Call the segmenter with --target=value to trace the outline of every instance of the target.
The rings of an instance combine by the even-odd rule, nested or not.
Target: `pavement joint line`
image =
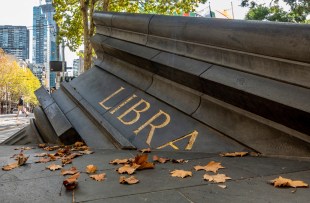
[[[176,190],[179,194],[191,203],[194,203],[192,200],[180,191]]]

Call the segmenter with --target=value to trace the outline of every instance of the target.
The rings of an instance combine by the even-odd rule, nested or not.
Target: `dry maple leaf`
[[[17,161],[19,166],[24,165],[28,159],[29,157],[30,156],[27,157],[23,155],[25,154],[20,153],[17,157]]]
[[[60,158],[58,157],[56,157],[56,156],[52,154],[48,154],[48,157],[52,160],[50,161],[54,161],[58,159]]]
[[[62,168],[62,166],[54,164],[49,165],[51,166],[45,167],[48,169],[52,171],[54,171]]]
[[[44,143],[40,144],[38,144],[38,147],[41,148],[45,148],[47,145]]]
[[[157,155],[154,155],[153,157],[153,161],[161,163],[165,163],[171,160],[167,158],[158,157]]]
[[[90,179],[91,178],[97,181],[101,181],[105,180],[105,178],[106,174],[104,173],[100,174],[90,175]]]
[[[77,173],[69,177],[63,181],[63,184],[67,190],[72,190],[76,188],[78,184],[77,179],[79,178],[80,174],[81,173]]]
[[[226,176],[225,174],[221,174],[211,175],[205,174],[203,177],[203,179],[209,181],[209,182],[222,183],[226,182],[226,180],[230,180],[231,178]]]
[[[172,159],[171,162],[174,163],[187,163],[188,161],[189,160],[179,159]]]
[[[2,167],[2,170],[7,171],[11,170],[18,167],[18,165],[19,167],[18,162],[14,162],[14,163],[9,164]]]
[[[126,165],[123,166],[117,169],[118,173],[121,174],[126,173],[130,175],[134,173],[136,169],[136,168],[126,164]]]
[[[110,161],[109,164],[115,164],[113,165],[120,164],[128,164],[129,162],[129,160],[127,159],[117,159]]]
[[[40,154],[35,154],[34,157],[42,157],[47,156],[47,153],[38,153]]]
[[[295,181],[294,181],[290,179],[284,178],[280,176],[278,176],[280,177],[270,181],[272,182],[270,183],[274,184],[274,187],[291,187],[295,188],[300,187],[308,187],[310,186],[306,183],[302,181],[297,180]]]
[[[132,162],[136,164],[137,165],[141,165],[136,169],[138,170],[149,169],[153,169],[155,167],[154,164],[155,163],[147,162],[148,158],[148,155],[146,154],[140,154],[142,155],[137,155],[135,158],[134,162]]]
[[[42,158],[44,157],[40,158],[41,159],[34,162],[36,163],[46,163],[51,161],[50,157],[46,158]]]
[[[209,162],[206,166],[202,166],[198,165],[194,167],[196,171],[203,170],[208,171],[206,172],[210,171],[215,173],[219,170],[218,169],[224,168],[221,164],[220,162],[216,162],[213,161]]]
[[[123,184],[129,184],[129,185],[138,183],[140,181],[133,176],[131,176],[128,178],[124,177],[126,176],[121,176],[119,180],[120,183]]]
[[[93,153],[95,152],[88,150],[84,150],[86,151],[79,151],[80,154],[84,154],[88,155]]]
[[[61,171],[61,175],[73,175],[79,172],[76,167],[71,167],[70,169],[66,170],[67,169],[62,169]]]
[[[248,155],[248,152],[233,152],[231,153],[221,153],[220,156],[225,157],[242,157]]]
[[[74,146],[76,147],[80,147],[84,145],[84,143],[82,142],[75,142]]]
[[[97,167],[93,165],[90,165],[86,166],[86,172],[89,173],[95,173],[97,169]]]
[[[144,149],[138,150],[142,153],[150,153],[151,152],[151,148],[145,148],[147,149]]]
[[[192,172],[191,171],[179,170],[175,170],[171,172],[170,172],[172,177],[179,177],[184,178],[190,176],[192,176]]]

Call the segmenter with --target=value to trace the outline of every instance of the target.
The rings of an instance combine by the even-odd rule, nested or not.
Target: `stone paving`
[[[120,166],[108,164],[110,160],[134,157],[139,152],[130,150],[92,149],[95,153],[74,159],[72,164],[63,167],[67,169],[75,165],[79,171],[84,171],[87,165],[92,164],[98,167],[98,173],[106,172],[106,180],[99,182],[90,179],[85,172],[81,173],[78,187],[73,191],[67,191],[62,185],[64,177],[60,175],[60,171],[50,171],[44,168],[52,163],[34,163],[39,157],[34,157],[35,153],[40,153],[44,151],[37,148],[23,152],[30,156],[27,165],[8,171],[0,171],[0,202],[99,202],[115,203],[120,202],[171,202],[183,203],[190,202],[270,202],[308,203],[310,198],[310,188],[275,188],[267,182],[280,176],[310,183],[310,160],[306,158],[299,160],[286,158],[264,157],[253,157],[249,156],[236,158],[221,157],[217,154],[163,151],[152,151],[149,155],[149,162],[153,155],[177,159],[182,158],[190,161],[183,164],[174,164],[170,162],[163,164],[156,164],[154,169],[138,171],[133,175],[141,181],[136,185],[123,185],[118,182],[121,175],[114,170]],[[203,180],[204,171],[194,171],[193,166],[206,164],[211,161],[221,162],[225,168],[218,171],[232,178],[225,183],[227,189],[222,189],[218,185]],[[18,152],[15,146],[0,146],[0,166],[13,162],[12,155]],[[191,170],[194,176],[182,179],[170,176],[170,171],[176,169]],[[60,165],[60,160],[55,162]]]
[[[20,130],[30,123],[30,119],[35,117],[34,116],[34,115],[30,113],[28,117],[25,116],[25,114],[20,114],[19,117],[16,117],[16,114],[4,114],[0,115],[0,143],[2,142]]]

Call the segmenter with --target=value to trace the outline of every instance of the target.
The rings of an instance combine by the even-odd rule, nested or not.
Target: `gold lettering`
[[[133,95],[123,102],[118,106],[112,110],[111,109],[110,114],[113,114],[117,111],[122,107],[132,100],[132,99],[137,97],[135,94]]]
[[[127,125],[131,125],[137,121],[138,121],[140,117],[140,113],[147,111],[150,107],[150,104],[144,100],[142,98],[140,101],[127,110],[121,115],[117,117],[123,124]],[[124,121],[122,118],[127,115],[127,114],[131,112],[132,111],[134,111],[136,113],[136,117],[130,121]],[[145,104],[145,107],[143,109],[139,110],[135,109],[140,105],[142,104]]]
[[[185,150],[191,150],[196,139],[198,135],[198,133],[196,130],[191,133],[176,139],[165,144],[159,147],[157,147],[157,149],[161,149],[165,147],[170,146],[176,150],[180,150],[179,149],[174,143],[184,139],[188,137],[190,137],[189,141],[186,147],[185,146]]]
[[[147,126],[150,125],[151,127],[151,129],[149,133],[147,138],[146,143],[150,146],[151,141],[153,137],[155,129],[162,128],[166,126],[170,121],[170,117],[169,114],[166,113],[161,110],[160,111],[146,122],[136,130],[134,132],[136,135]],[[152,124],[151,123],[161,115],[164,115],[166,117],[165,121],[161,124],[156,126]]]
[[[99,101],[99,105],[101,105],[104,109],[108,110],[112,107],[108,107],[104,105],[104,103],[116,95],[120,92],[126,88],[121,87],[121,88],[116,91],[106,98],[100,102]]]

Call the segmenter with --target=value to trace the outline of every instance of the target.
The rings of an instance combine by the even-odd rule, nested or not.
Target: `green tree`
[[[243,0],[241,4],[241,6],[250,8],[245,18],[249,20],[263,20],[274,21],[285,22],[306,23],[310,23],[307,19],[310,13],[310,1],[308,0],[282,0],[282,2],[288,5],[290,9],[287,11],[283,8],[282,8],[280,4],[281,0],[270,0],[270,3],[268,5],[264,4],[260,4],[256,3],[256,1],[247,0]]]
[[[63,39],[65,39],[67,48],[68,46],[71,51],[76,51],[81,44],[84,43],[84,70],[88,70],[91,66],[92,48],[90,42],[90,38],[95,34],[95,28],[92,16],[95,10],[121,12],[144,13],[169,14],[194,11],[199,3],[204,3],[208,0],[53,0],[53,4],[55,8],[55,12],[54,18],[59,28],[58,37],[58,42]]]

